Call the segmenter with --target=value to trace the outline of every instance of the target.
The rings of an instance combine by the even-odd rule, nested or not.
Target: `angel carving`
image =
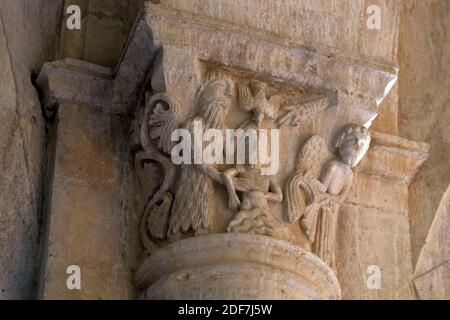
[[[319,136],[313,136],[305,143],[299,154],[297,168],[288,180],[286,187],[285,219],[290,223],[299,221],[301,227],[312,244],[313,252],[334,269],[335,265],[335,252],[338,211],[341,204],[344,200],[352,184],[353,178],[353,168],[357,165],[367,152],[370,144],[370,134],[368,130],[360,125],[350,124],[344,128],[335,145],[338,151],[338,157],[331,158],[324,139]]]

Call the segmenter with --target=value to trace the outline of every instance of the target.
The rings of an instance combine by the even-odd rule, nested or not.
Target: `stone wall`
[[[437,0],[421,1],[406,0],[402,17],[399,45],[400,76],[399,81],[399,134],[411,139],[425,141],[431,145],[430,156],[410,188],[410,198],[409,202],[410,212],[411,237],[413,265],[416,269],[416,277],[426,275],[426,279],[420,279],[419,296],[428,297],[444,297],[449,298],[449,288],[443,270],[448,274],[450,266],[449,259],[450,253],[439,258],[430,259],[429,255],[420,252],[427,246],[436,246],[444,248],[449,246],[448,224],[444,223],[446,213],[441,209],[441,217],[436,216],[439,206],[446,201],[443,197],[450,184],[450,107],[450,68],[448,62],[450,58],[450,2]],[[427,286],[425,281],[432,281]]]
[[[450,183],[450,128],[449,124],[450,116],[450,68],[448,62],[450,58],[450,3],[446,1],[433,0],[427,1],[416,1],[406,0],[405,4],[401,27],[400,48],[399,56],[400,66],[399,91],[399,131],[402,136],[416,140],[425,141],[431,144],[430,157],[421,170],[411,188],[410,204],[412,255],[415,264],[443,195]]]
[[[82,15],[81,30],[69,30],[63,26],[61,34],[61,42],[59,58],[74,58],[98,64],[104,66],[114,68],[118,62],[125,46],[129,33],[140,10],[143,6],[144,0],[111,0],[107,1],[91,0],[65,0],[65,9],[70,5],[79,5]],[[65,17],[69,17],[66,13]]]
[[[109,115],[84,105],[64,104],[59,107],[55,162],[50,212],[49,234],[47,247],[45,274],[42,297],[46,299],[132,299],[137,297],[133,292],[133,281],[131,269],[127,266],[127,259],[134,250],[127,243],[127,239],[133,236],[134,229],[128,228],[132,213],[124,194],[129,195],[131,184],[127,182],[128,147],[125,139],[126,125],[119,116]],[[80,266],[82,277],[82,290],[67,290],[65,279],[67,267],[73,265]]]
[[[0,298],[32,298],[35,284],[34,274],[38,265],[39,231],[43,193],[43,179],[45,132],[45,121],[42,115],[38,94],[32,83],[33,75],[37,74],[44,62],[54,59],[55,46],[59,29],[61,1],[49,0],[24,0],[18,1],[0,0],[0,148],[1,152],[0,173]]]
[[[357,170],[357,174],[348,198],[340,213],[338,239],[338,278],[341,284],[344,299],[414,299],[415,295],[412,281],[414,271],[411,259],[410,228],[409,229],[408,187],[420,167],[427,157],[428,145],[411,141],[394,136],[372,131],[372,145],[366,157]],[[376,290],[369,290],[366,281],[370,273],[370,266],[379,266],[381,273],[381,280],[380,287]]]
[[[37,84],[45,90],[44,101],[54,101],[55,124],[50,134],[50,179],[45,210],[47,222],[44,228],[45,234],[43,238],[44,248],[38,297],[46,299],[132,299],[137,297],[132,278],[140,247],[138,237],[137,217],[133,201],[136,194],[130,147],[128,140],[129,123],[127,117],[114,111],[110,90],[113,73],[111,69],[76,60],[67,59],[63,61],[45,64],[37,80]],[[66,282],[68,266],[80,266],[82,281],[82,290],[68,290]]]
[[[229,0],[224,1],[214,0],[161,0],[160,3],[178,9],[246,26],[251,29],[262,30],[274,35],[281,39],[321,52],[332,55],[342,55],[365,61],[369,61],[385,65],[395,65],[396,59],[399,16],[401,7],[399,1],[385,0],[342,1],[338,0],[325,1],[291,0],[282,2],[267,0],[251,0],[247,1]],[[366,23],[367,18],[366,9],[373,4],[379,5],[383,14],[383,26],[381,30],[374,31],[367,28]]]

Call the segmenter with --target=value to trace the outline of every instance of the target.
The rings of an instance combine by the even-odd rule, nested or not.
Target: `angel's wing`
[[[284,106],[282,111],[288,111],[278,120],[278,124],[280,127],[284,125],[293,126],[297,126],[300,120],[304,119],[309,116],[316,113],[320,112],[328,108],[330,104],[329,103],[329,98],[323,97],[318,99],[304,102],[298,105]]]
[[[247,84],[239,83],[237,85],[238,93],[240,108],[244,111],[249,112],[253,110],[255,106],[254,103],[254,98],[252,94],[250,89]]]
[[[305,215],[308,207],[309,206],[316,201],[316,193],[312,184],[313,179],[318,179],[323,165],[329,154],[327,149],[325,140],[321,137],[316,135],[308,139],[302,148],[298,156],[297,165],[293,173],[287,181],[285,192],[285,207],[284,216],[287,222],[291,223],[297,221]]]
[[[174,143],[171,140],[172,133],[179,125],[178,121],[179,105],[177,101],[172,97],[165,93],[153,95],[147,103],[144,115],[144,121],[141,130],[141,142],[144,148],[150,143],[150,139],[159,139],[158,146],[163,152],[170,154]]]
[[[298,156],[297,163],[297,170],[304,172],[309,172],[313,177],[318,178],[321,170],[325,162],[329,155],[325,140],[321,136],[315,135],[307,140],[303,146]]]

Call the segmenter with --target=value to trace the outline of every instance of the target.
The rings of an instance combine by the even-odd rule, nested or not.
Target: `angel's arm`
[[[352,185],[353,179],[353,175],[351,175],[347,180],[342,190],[338,196],[336,197],[339,199],[337,199],[339,203],[342,203],[346,197]]]
[[[239,171],[235,168],[232,168],[228,169],[221,174],[223,179],[227,181],[224,181],[225,184],[229,183],[229,184],[233,185],[233,180],[232,178],[237,176],[239,173]]]
[[[222,184],[223,184],[223,180],[221,177],[221,173],[213,166],[203,163],[199,165],[196,165],[199,170],[208,176],[216,182]]]
[[[321,177],[320,181],[324,187],[324,193],[329,187],[336,169],[336,165],[334,161],[330,161],[330,162],[326,164],[321,175]]]
[[[269,188],[269,192],[266,193],[266,197],[267,201],[276,202],[282,202],[283,200],[283,194],[281,189],[278,183],[273,179],[271,179],[270,182]]]

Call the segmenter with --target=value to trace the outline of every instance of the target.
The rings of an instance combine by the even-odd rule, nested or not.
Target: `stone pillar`
[[[131,263],[133,254],[132,243],[133,234],[128,227],[134,223],[130,195],[133,191],[133,182],[128,159],[127,125],[119,111],[112,108],[109,89],[112,83],[112,70],[79,61],[68,60],[46,64],[39,77],[38,82],[45,91],[47,112],[55,117],[55,127],[52,133],[52,153],[50,160],[51,179],[47,197],[43,256],[39,296],[45,299],[133,299],[135,295],[132,279]],[[79,267],[80,289],[67,286],[68,279],[76,273],[70,266]]]
[[[419,168],[427,158],[429,145],[411,141],[394,136],[376,132],[372,132],[372,145],[366,157],[356,171],[356,177],[348,197],[340,212],[338,234],[338,278],[341,284],[343,297],[347,299],[415,299],[412,283],[413,275],[409,224],[408,188]],[[379,270],[380,278],[379,286],[367,282],[368,277]]]

